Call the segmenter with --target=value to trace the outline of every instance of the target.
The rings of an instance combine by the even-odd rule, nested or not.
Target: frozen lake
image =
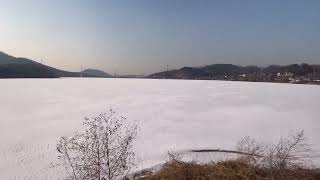
[[[210,81],[168,80],[126,79],[79,79],[67,78],[65,79],[0,79],[0,179],[60,179],[59,174],[50,168],[50,163],[56,159],[55,145],[59,137],[72,134],[81,128],[81,124],[84,117],[90,117],[112,108],[120,115],[125,116],[129,120],[138,122],[140,127],[135,148],[141,160],[138,167],[143,168],[163,162],[168,151],[196,148],[233,148],[241,137],[250,136],[259,140],[270,141],[275,141],[281,136],[286,136],[290,130],[303,130],[316,151],[320,152],[320,86],[308,85],[238,82]]]

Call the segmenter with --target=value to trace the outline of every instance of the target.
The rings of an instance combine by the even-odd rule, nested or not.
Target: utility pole
[[[81,64],[80,71],[80,76],[82,79],[82,70],[83,68]]]
[[[113,77],[116,78],[117,76],[118,71],[117,73],[117,71],[118,67],[115,63],[113,66],[114,73]]]
[[[263,80],[263,68],[261,66],[260,70],[261,80]]]
[[[167,74],[166,72],[167,76],[167,80],[169,76],[168,70],[169,72],[169,65],[167,63]]]
[[[314,66],[314,76],[313,80],[317,79],[316,78],[316,66]]]

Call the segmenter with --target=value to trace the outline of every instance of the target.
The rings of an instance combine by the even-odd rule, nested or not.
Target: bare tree
[[[266,145],[257,141],[256,140],[249,137],[250,136],[245,136],[247,137],[242,138],[237,144],[236,148],[240,159],[249,163],[253,163],[256,164],[259,159],[264,156],[264,152],[266,149]]]
[[[284,138],[282,137],[277,143],[271,144],[262,143],[250,138],[251,137],[246,137],[239,141],[237,148],[238,151],[247,153],[250,155],[240,155],[240,159],[247,160],[249,162],[264,168],[272,169],[281,171],[285,169],[290,169],[298,167],[307,159],[311,157],[311,151],[310,146],[307,142],[307,140],[304,135],[304,131],[297,132],[291,132],[288,137]]]
[[[72,138],[62,137],[57,144],[58,158],[60,165],[66,168],[69,175],[68,179],[80,180],[85,179],[110,180],[120,176],[123,176],[130,171],[130,169],[135,163],[135,154],[133,150],[133,141],[137,133],[137,125],[126,125],[125,122],[126,118],[117,116],[114,111],[110,110],[109,113],[103,113],[96,117],[92,118],[86,118],[83,124],[85,129],[84,133],[76,133]]]
[[[304,131],[299,131],[301,132],[291,132],[287,138],[281,138],[278,142],[278,143],[271,145],[270,146],[265,154],[264,163],[270,168],[282,170],[288,168],[294,168],[300,166],[307,158],[311,157],[310,153],[311,153],[310,145],[307,143],[307,139],[304,135]]]

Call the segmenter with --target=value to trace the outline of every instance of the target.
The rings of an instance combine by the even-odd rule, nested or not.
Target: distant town
[[[202,67],[184,67],[180,69],[176,70],[169,70],[153,74],[147,77],[157,79],[188,79],[211,80],[243,81],[258,82],[268,82],[289,83],[316,84],[320,84],[320,65],[310,65],[306,63],[300,64],[294,64],[283,66],[276,65],[272,65],[267,67],[247,66],[238,66],[230,64],[215,64]]]

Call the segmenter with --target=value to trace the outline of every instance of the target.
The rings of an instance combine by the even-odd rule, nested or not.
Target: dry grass
[[[149,172],[134,178],[140,180],[220,180],[320,180],[320,170],[307,168],[303,164],[311,158],[311,150],[302,130],[299,132],[291,132],[288,137],[284,138],[282,136],[277,143],[267,144],[259,142],[249,137],[245,137],[239,141],[236,151],[218,150],[207,150],[191,151],[196,153],[209,152],[216,153],[214,152],[236,153],[238,154],[238,158],[231,160],[227,160],[216,163],[213,162],[208,164],[187,163],[182,161],[173,153],[169,153],[169,161],[164,165],[162,170],[153,174]]]
[[[193,163],[187,163],[179,161],[172,161],[165,164],[163,169],[156,173],[137,177],[134,179],[141,180],[268,180],[266,179],[275,180],[320,180],[320,171],[318,170],[297,168],[298,169],[285,169],[280,172],[276,170],[272,169],[263,169],[253,166],[245,161],[237,160],[230,160],[217,163],[213,163],[201,165]]]

